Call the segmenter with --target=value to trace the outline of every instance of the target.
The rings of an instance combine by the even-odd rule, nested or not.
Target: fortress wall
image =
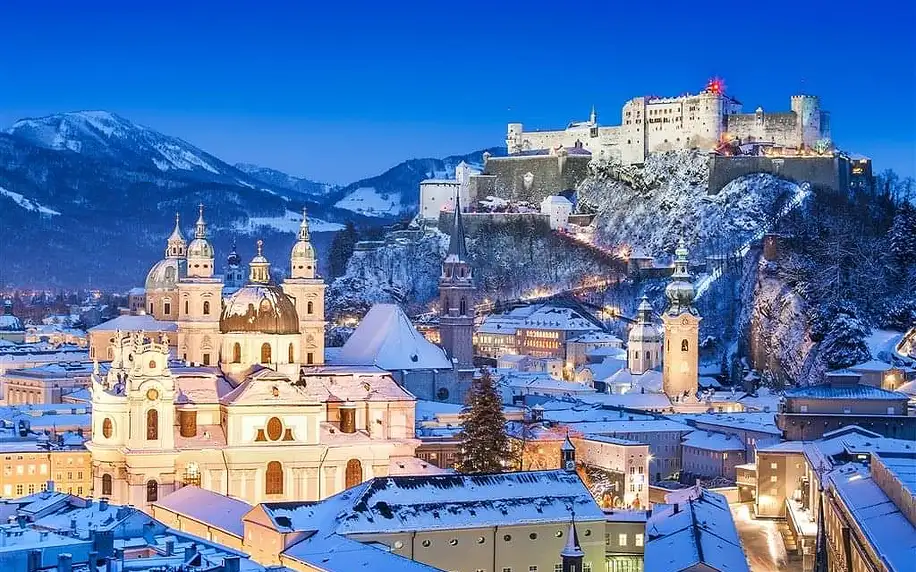
[[[537,205],[547,196],[558,194],[564,190],[576,188],[588,175],[588,167],[591,157],[586,155],[571,155],[564,157],[549,155],[539,155],[535,156],[495,157],[488,159],[484,173],[497,176],[492,195],[511,200],[523,200]],[[525,175],[529,172],[533,175],[532,184],[526,188]],[[478,190],[477,197],[484,196]]]
[[[847,159],[840,157],[787,157],[783,158],[727,156],[711,155],[709,163],[710,174],[708,191],[711,195],[717,193],[731,181],[742,176],[755,173],[768,173],[797,182],[808,182],[816,186],[822,186],[837,190],[847,189],[849,183]]]

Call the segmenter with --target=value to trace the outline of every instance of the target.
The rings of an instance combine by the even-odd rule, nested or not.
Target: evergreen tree
[[[457,470],[466,473],[500,472],[505,470],[504,461],[508,460],[509,446],[506,430],[506,420],[503,412],[501,399],[489,371],[485,369],[480,377],[473,381],[461,413],[462,427],[459,436],[461,443]]]
[[[359,234],[353,222],[348,220],[344,229],[335,234],[329,249],[329,278],[332,280],[342,275],[346,272],[346,267],[349,260],[353,253],[355,245],[359,240]]]
[[[916,262],[916,209],[908,202],[904,202],[899,209],[895,217],[891,228],[888,233],[891,254],[899,265],[903,269]]]
[[[830,330],[822,341],[825,362],[829,370],[848,367],[871,359],[870,351],[865,340],[870,332],[869,328],[857,315],[853,308],[846,306],[837,310],[830,324]]]

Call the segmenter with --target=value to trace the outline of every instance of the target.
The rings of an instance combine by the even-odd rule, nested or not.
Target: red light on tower
[[[719,95],[720,95],[725,93],[725,84],[723,79],[715,77],[708,81],[706,88],[706,91]]]

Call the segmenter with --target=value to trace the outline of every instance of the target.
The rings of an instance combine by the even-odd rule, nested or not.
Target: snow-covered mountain
[[[351,211],[365,216],[383,218],[394,218],[415,213],[419,205],[419,183],[425,179],[432,178],[453,178],[455,168],[462,160],[482,171],[484,151],[494,155],[505,155],[505,148],[492,148],[463,155],[450,156],[443,159],[426,158],[412,159],[402,162],[377,176],[360,180],[335,190],[328,195],[335,207]]]
[[[353,212],[332,208],[299,192],[264,182],[176,137],[171,137],[108,112],[84,111],[20,120],[0,134],[0,207],[3,213],[0,228],[0,257],[3,261],[0,283],[27,286],[83,286],[89,283],[104,287],[132,286],[140,282],[149,266],[160,256],[175,213],[181,212],[189,230],[196,217],[197,203],[204,203],[218,253],[227,253],[230,243],[237,240],[243,255],[256,235],[266,241],[267,253],[282,267],[303,207],[308,206],[313,232],[338,230],[347,220],[362,219]]]
[[[305,178],[297,177],[275,169],[264,167],[249,163],[236,163],[235,167],[241,171],[262,182],[277,187],[287,189],[300,193],[306,198],[317,200],[336,190],[338,186],[315,181]]]

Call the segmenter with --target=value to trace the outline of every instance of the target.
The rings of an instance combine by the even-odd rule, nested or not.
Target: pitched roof
[[[399,306],[392,304],[375,304],[369,311],[344,345],[335,359],[335,363],[350,365],[373,365],[389,371],[402,370],[435,369],[452,369],[452,364],[442,349],[428,341],[423,335],[418,332]]]
[[[120,330],[124,331],[169,332],[175,332],[178,328],[176,322],[156,320],[153,316],[146,314],[141,315],[122,315],[102,323],[89,329],[89,332],[98,331],[113,331]]]
[[[243,501],[194,486],[184,486],[153,504],[157,506],[220,529],[240,537],[244,535],[242,517],[250,511],[252,506]]]
[[[859,384],[844,386],[836,386],[828,384],[821,384],[790,389],[785,392],[785,398],[806,398],[852,400],[906,400],[907,396],[899,392],[886,390],[865,384]]]
[[[657,507],[647,522],[646,529],[648,540],[645,544],[645,569],[655,572],[681,571],[702,565],[720,572],[745,572],[749,570],[736,527],[725,497],[702,489],[694,498],[680,499],[677,504]]]

